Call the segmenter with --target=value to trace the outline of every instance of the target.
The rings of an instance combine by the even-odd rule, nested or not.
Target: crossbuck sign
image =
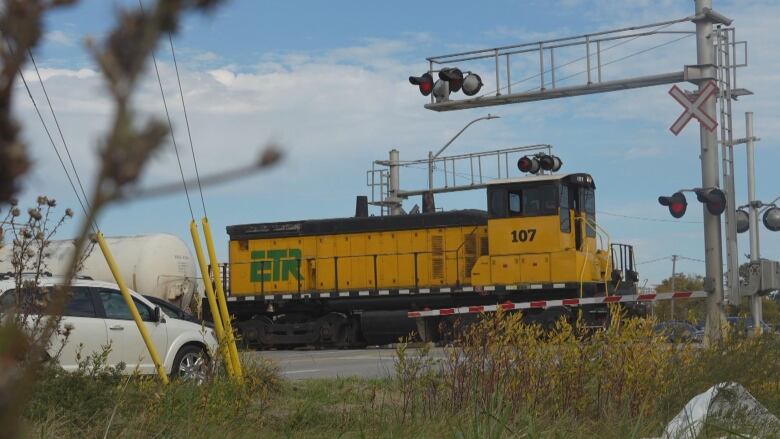
[[[705,102],[719,90],[715,81],[709,81],[698,94],[690,94],[690,95],[675,85],[669,90],[669,94],[683,106],[685,110],[678,118],[670,128],[670,130],[674,135],[678,135],[692,118],[696,118],[707,130],[713,131],[718,125],[715,119],[702,108]]]

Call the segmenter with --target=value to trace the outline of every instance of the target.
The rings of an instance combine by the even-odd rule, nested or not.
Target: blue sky
[[[402,159],[418,159],[441,146],[468,121],[491,112],[502,117],[471,126],[449,149],[451,154],[539,143],[551,143],[564,162],[564,172],[590,172],[596,180],[598,219],[615,241],[635,243],[639,262],[676,254],[703,259],[700,205],[692,199],[683,221],[673,221],[656,196],[700,185],[697,126],[693,123],[677,138],[667,130],[681,110],[663,86],[626,92],[447,113],[434,113],[422,107],[426,101],[406,79],[427,69],[426,56],[531,41],[683,17],[692,13],[693,1],[560,0],[426,3],[410,2],[357,2],[231,1],[208,16],[188,16],[174,40],[200,169],[203,174],[233,168],[255,158],[261,146],[272,140],[285,147],[286,160],[273,171],[205,191],[209,216],[217,237],[220,256],[226,256],[225,226],[240,223],[348,216],[354,212],[354,196],[367,193],[365,171],[392,148],[400,149]],[[82,179],[88,184],[95,170],[93,154],[111,112],[95,66],[83,44],[85,37],[100,39],[113,22],[117,7],[137,7],[137,1],[91,1],[48,16],[45,41],[35,54]],[[736,134],[742,136],[744,111],[755,111],[755,133],[763,139],[758,146],[758,195],[765,202],[780,196],[780,178],[777,173],[780,111],[778,35],[775,29],[780,7],[775,1],[715,1],[715,9],[735,19],[738,37],[749,40],[751,66],[739,72],[740,85],[757,93],[734,104]],[[187,241],[189,215],[183,195],[112,206],[99,221],[107,236],[162,232],[178,234]],[[14,108],[37,164],[28,179],[23,200],[31,202],[38,193],[50,194],[72,208],[77,205],[26,95],[18,93]],[[678,70],[696,60],[691,39],[604,68],[605,77]],[[168,44],[158,49],[161,72],[179,146],[188,148]],[[180,178],[170,143],[146,172],[142,187]],[[153,71],[147,71],[136,101],[142,115],[162,116],[162,103]],[[440,197],[437,204],[449,209],[486,206],[482,192]],[[670,274],[670,260],[640,265],[640,276],[651,284]],[[780,234],[762,231],[762,254],[780,259]],[[738,201],[745,204],[744,150],[736,151]],[[401,187],[411,189],[423,185],[424,170],[403,170]],[[703,265],[693,260],[678,263],[679,271],[703,274]],[[639,42],[615,48],[613,58],[647,48]],[[43,104],[39,83],[31,80],[34,95]],[[740,253],[747,253],[747,236],[740,236]],[[185,159],[185,171],[192,177],[192,163]],[[486,83],[493,72],[484,64]],[[522,78],[523,64],[512,77]],[[420,200],[408,200],[407,210]]]

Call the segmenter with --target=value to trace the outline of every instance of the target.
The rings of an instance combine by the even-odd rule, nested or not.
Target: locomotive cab
[[[492,182],[487,189],[489,253],[478,260],[472,270],[472,281],[475,286],[538,284],[567,284],[571,286],[604,281],[608,271],[608,254],[603,241],[598,239],[595,218],[595,186],[589,174],[579,174],[535,176]]]

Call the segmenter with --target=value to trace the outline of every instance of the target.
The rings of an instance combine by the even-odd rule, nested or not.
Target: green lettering
[[[301,253],[300,249],[290,249],[288,256],[295,259],[287,259],[283,261],[282,270],[282,280],[288,280],[290,273],[296,280],[302,280],[302,277],[300,273]]]
[[[302,280],[303,278],[300,272],[302,253],[300,249],[287,249],[283,250],[260,250],[251,252],[250,273],[250,278],[251,282],[265,282],[270,281],[289,280],[291,275],[293,279]]]
[[[250,267],[250,278],[251,282],[266,282],[271,280],[271,274],[269,270],[270,269],[269,265],[272,265],[266,260],[259,261],[255,261],[251,262]]]
[[[272,259],[272,263],[273,281],[279,281],[281,277],[280,274],[281,270],[281,266],[280,262],[282,257],[286,257],[288,252],[287,250],[268,250],[268,258]]]

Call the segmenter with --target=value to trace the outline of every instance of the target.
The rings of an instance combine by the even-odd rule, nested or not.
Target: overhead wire
[[[183,89],[181,83],[177,60],[176,59],[175,51],[170,32],[169,31],[168,37],[178,85],[183,111],[192,157],[199,192],[205,217],[207,217],[204,195],[203,194],[197,161],[194,149],[194,144],[192,138],[184,96]]]
[[[679,260],[686,260],[695,262],[706,263],[705,260],[678,255],[670,255],[661,257],[645,261],[637,262],[637,265],[653,263],[661,261],[675,258]]]
[[[174,131],[168,108],[156,58],[152,50],[151,55],[156,75],[160,90],[164,108],[170,132],[172,142],[178,165],[187,202],[192,219],[194,222],[195,217],[183,169],[177,143],[175,137]],[[139,0],[139,4],[142,14],[144,11],[142,0]]]
[[[64,171],[68,181],[85,216],[85,219],[89,217],[87,209],[85,205],[86,200],[82,201],[81,197],[66,165],[49,129],[32,94],[28,83],[20,67],[18,71],[20,77],[38,117],[41,122],[52,147]],[[93,221],[90,225],[94,232],[98,231],[97,221],[93,219]],[[8,45],[9,50],[11,50],[10,45]],[[76,172],[75,167],[73,172]]]
[[[598,213],[610,216],[618,217],[622,218],[638,220],[654,222],[661,222],[680,223],[699,224],[703,223],[700,221],[674,220],[670,219],[654,218],[635,216],[620,214],[599,210]]]
[[[78,192],[69,175],[65,164],[57,150],[57,154],[69,180],[77,198],[80,204],[82,204],[82,209],[87,217],[84,205],[86,205],[86,208],[91,210],[91,206],[89,202],[89,198],[86,194],[78,172],[63,133],[51,101],[47,91],[41,74],[38,68],[32,51],[28,48],[28,54],[35,71],[48,105],[64,148],[74,176],[83,197],[83,204]],[[99,228],[96,221],[93,217],[93,232],[100,229]],[[47,134],[53,143],[53,140],[46,127]],[[23,82],[25,78],[22,76]],[[31,100],[33,96],[30,94]]]
[[[32,51],[28,48],[28,54],[40,83],[43,93],[45,97],[51,113],[64,148],[70,164],[72,168],[86,205],[89,209],[91,207],[75,165],[71,154],[52,104],[48,94],[34,57]]]

